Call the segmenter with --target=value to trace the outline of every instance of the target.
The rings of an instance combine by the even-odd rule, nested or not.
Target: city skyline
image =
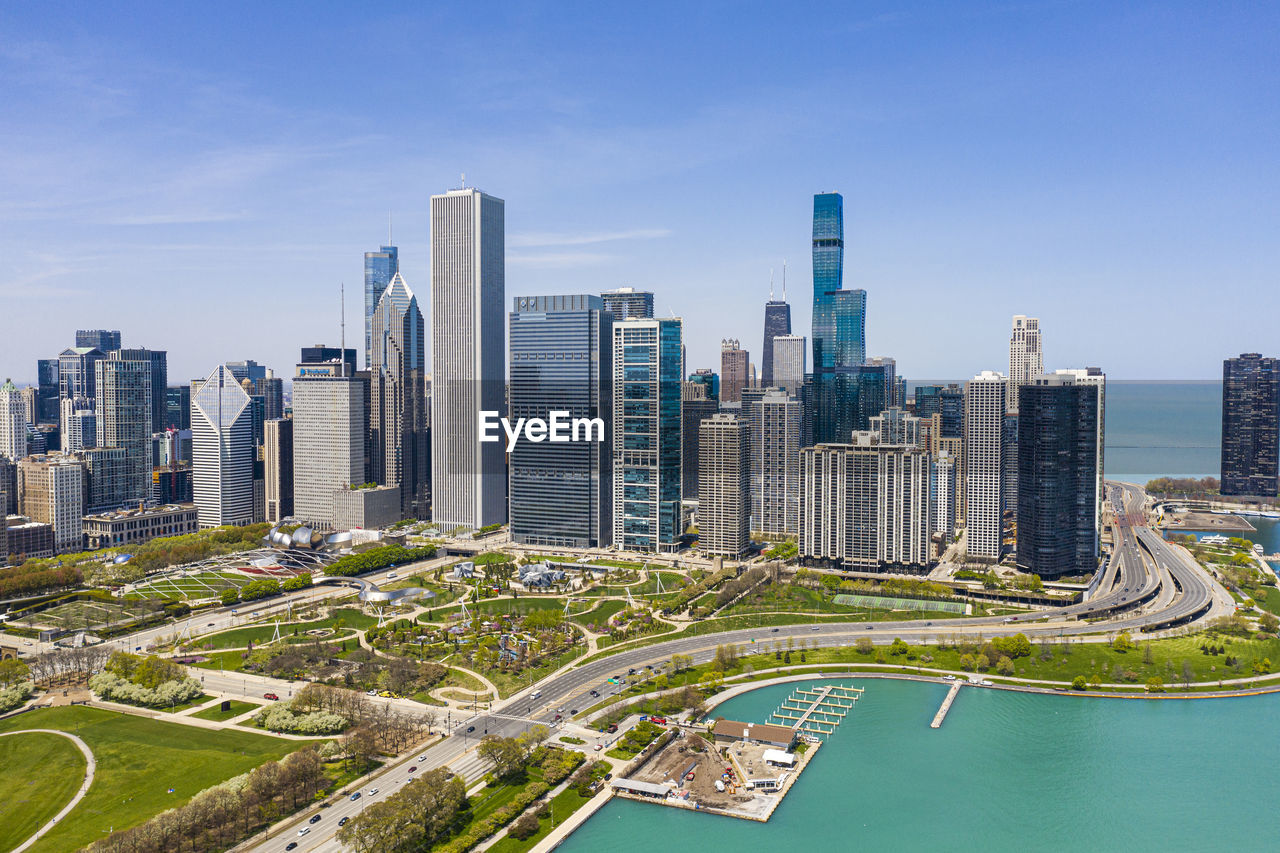
[[[918,12],[864,7],[834,29],[787,10],[735,22],[709,9],[691,12],[667,47],[671,62],[643,80],[622,72],[669,32],[661,23],[615,8],[605,20],[531,11],[470,24],[450,10],[329,11],[310,20],[267,9],[254,33],[226,33],[220,20],[196,21],[180,10],[150,17],[160,37],[144,39],[121,17],[96,10],[14,12],[0,28],[0,65],[14,110],[2,133],[0,279],[5,350],[54,357],[83,325],[106,326],[171,354],[170,377],[183,382],[228,359],[252,357],[286,376],[299,342],[336,338],[339,283],[359,293],[363,256],[384,241],[389,212],[408,280],[428,282],[429,195],[466,181],[508,201],[508,296],[599,291],[625,286],[654,291],[657,315],[685,318],[690,368],[715,366],[715,339],[758,341],[770,270],[789,260],[794,329],[809,329],[808,207],[813,192],[837,190],[846,197],[845,287],[868,291],[868,355],[893,354],[905,376],[959,379],[1006,363],[999,337],[1013,313],[1040,317],[1053,332],[1046,365],[1104,363],[1113,378],[1212,379],[1222,357],[1266,348],[1275,179],[1266,168],[1277,74],[1264,36],[1275,11],[1085,6]],[[377,63],[358,46],[319,68],[316,48],[391,25],[406,41],[441,45],[423,55],[379,38]],[[1193,340],[1150,357],[1134,344],[1122,317],[1134,310],[1155,328]],[[1193,318],[1186,305],[1208,281],[1220,299],[1260,301],[1260,310]],[[582,49],[536,60],[528,36],[568,26]],[[672,200],[675,183],[716,201],[710,219]],[[490,66],[469,58],[483,27],[502,61]],[[204,315],[220,336],[191,334],[185,311]],[[464,101],[486,119],[471,128],[449,114]],[[354,297],[346,318],[358,347],[361,313]],[[819,70],[802,61],[811,47],[832,56]],[[9,369],[20,384],[36,380],[25,359]]]

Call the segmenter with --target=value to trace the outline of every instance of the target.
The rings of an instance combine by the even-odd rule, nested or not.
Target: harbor
[[[754,723],[719,718],[706,725],[685,725],[664,737],[650,755],[641,757],[610,783],[617,797],[766,823],[818,752],[826,738],[834,734],[865,690],[837,684],[797,688],[766,718],[776,722]]]

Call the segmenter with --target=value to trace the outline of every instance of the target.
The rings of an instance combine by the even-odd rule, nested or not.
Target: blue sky
[[[739,337],[757,364],[770,271],[786,262],[795,327],[809,334],[811,194],[830,189],[845,194],[846,286],[868,290],[868,353],[894,356],[908,378],[961,377],[1005,365],[1010,314],[1041,317],[1047,367],[1099,365],[1116,378],[1215,378],[1223,357],[1245,350],[1278,351],[1280,6],[1236,3],[476,3],[6,4],[0,25],[0,373],[32,380],[35,359],[70,345],[76,327],[122,328],[126,344],[169,350],[171,383],[206,374],[221,360],[254,358],[289,376],[300,345],[338,339],[338,282],[347,283],[348,343],[359,342],[362,253],[384,242],[391,212],[405,279],[428,304],[428,196],[466,181],[507,200],[507,295],[595,291],[626,285],[655,290],[659,312],[684,316],[690,368],[717,365],[720,338]]]

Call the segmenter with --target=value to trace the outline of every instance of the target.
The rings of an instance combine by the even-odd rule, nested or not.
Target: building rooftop
[[[791,743],[797,735],[791,727],[768,724],[756,724],[722,719],[717,721],[712,733],[717,736],[744,739],[750,739],[773,743]]]
[[[195,503],[185,503],[183,504],[169,504],[162,506],[133,509],[123,509],[87,514],[83,516],[84,520],[94,520],[101,521],[118,520],[130,518],[140,518],[162,514],[166,514],[183,511],[196,511]]]

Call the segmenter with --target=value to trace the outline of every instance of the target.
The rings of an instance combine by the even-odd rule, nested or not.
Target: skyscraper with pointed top
[[[382,295],[371,319],[372,359],[370,366],[370,463],[373,479],[379,484],[400,486],[402,516],[408,518],[430,518],[429,445],[427,434],[428,415],[425,388],[425,324],[416,297],[397,270]]]
[[[193,383],[191,414],[193,450],[193,490],[198,512],[198,523],[203,528],[224,525],[244,526],[254,521],[254,463],[255,457],[251,400],[227,365],[219,365],[206,380]]]
[[[774,300],[772,272],[770,280],[770,298],[765,307],[763,348],[761,356],[761,386],[767,388],[775,385],[774,364],[774,351],[773,342],[776,337],[791,335],[791,318],[790,307],[786,300],[785,262],[783,268],[782,300]]]

